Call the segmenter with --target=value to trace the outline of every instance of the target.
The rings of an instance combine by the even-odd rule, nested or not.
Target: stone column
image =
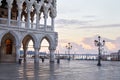
[[[38,29],[39,25],[39,14],[40,13],[36,12],[36,29]]]
[[[30,30],[31,27],[30,26],[30,10],[27,9],[27,26]]]
[[[17,0],[18,10],[18,27],[21,27],[21,16],[22,8],[23,2],[26,0]]]
[[[8,5],[8,26],[10,26],[11,18],[11,11],[13,0],[6,0],[6,1]]]
[[[1,1],[3,0],[0,0],[0,7],[1,5]]]
[[[54,31],[54,20],[56,16],[56,9],[54,8],[53,7],[50,13],[51,21],[52,30]]]
[[[26,56],[28,47],[23,47],[24,53],[23,58],[24,56],[24,62],[26,62]]]
[[[54,62],[55,61],[55,57],[54,52],[55,52],[55,48],[49,48],[50,54],[50,62]]]
[[[51,23],[52,29],[54,32],[54,18],[51,18]]]
[[[20,46],[16,46],[16,62],[18,62],[20,58]]]
[[[39,20],[40,16],[40,11],[41,7],[44,3],[44,0],[42,0],[39,2],[35,1],[34,4],[35,4],[36,14],[36,27],[37,29],[40,23],[40,18]]]
[[[47,25],[48,12],[48,11],[50,7],[50,2],[48,2],[48,3],[43,5],[43,9],[44,17],[44,31],[46,31]]]
[[[35,53],[34,56],[35,54],[34,62],[37,63],[39,62],[39,48],[35,47],[34,50],[35,48]]]
[[[34,2],[34,0],[30,0],[29,2],[29,0],[25,0],[27,5],[27,26],[30,30],[31,26],[30,28],[30,14],[32,7],[32,6]]]
[[[44,31],[46,31],[47,25],[47,18],[48,17],[44,16]]]
[[[57,15],[56,6],[56,0],[51,0],[53,1],[51,7],[50,15],[51,19],[51,24],[53,32],[54,30],[54,20]]]
[[[37,63],[39,62],[39,48],[40,50],[39,45],[37,41],[35,41],[34,48],[35,52],[34,57],[35,55],[34,60],[34,62]]]
[[[17,18],[18,24],[19,29],[21,26],[21,15],[22,9],[18,9],[18,20]]]

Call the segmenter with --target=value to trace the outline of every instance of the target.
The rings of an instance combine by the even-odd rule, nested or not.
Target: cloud
[[[111,41],[111,45],[112,43],[114,47],[114,51],[120,50],[120,37],[116,38],[116,39]]]
[[[98,35],[94,35],[96,36],[88,37],[84,38],[83,40],[78,43],[76,42],[71,42],[72,47],[73,45],[71,52],[71,53],[82,54],[90,53],[93,54],[97,54],[98,53],[98,49],[97,48],[94,44],[94,40],[97,39]],[[108,54],[112,52],[118,52],[116,51],[120,50],[120,44],[119,40],[120,42],[120,37],[119,37],[114,40],[102,37],[102,40],[103,38],[106,42],[104,47],[104,51],[108,52]],[[59,43],[58,47],[57,47],[61,53],[65,53],[65,50],[67,53],[67,50],[65,46],[67,45],[68,41],[69,40],[60,40]]]
[[[120,24],[108,24],[104,25],[99,25],[93,26],[89,25],[85,26],[77,26],[76,29],[83,29],[90,28],[88,29],[92,28],[90,29],[95,28],[116,28],[120,27]]]
[[[72,19],[71,20],[67,19],[57,19],[56,22],[56,24],[65,25],[88,25],[90,23],[88,22],[93,22],[93,20],[83,21]]]
[[[105,25],[100,25],[95,27],[100,28],[108,28],[115,27],[113,28],[117,27],[120,27],[120,24],[109,24]]]
[[[86,15],[88,16],[83,16],[83,18],[91,18],[95,19],[97,17],[93,15]]]
[[[55,23],[57,26],[55,27],[60,28],[66,28],[67,25],[67,29],[69,27],[76,26],[73,28],[78,29],[85,29],[90,28],[88,29],[97,28],[116,28],[120,27],[120,23],[112,24],[106,24],[96,25],[95,26],[93,22],[97,22],[97,20],[91,20],[93,19],[89,20],[83,20],[69,19],[57,19],[55,22]],[[86,16],[88,18],[93,17],[95,16]]]
[[[70,42],[72,47],[71,52],[71,54],[76,53],[83,53],[84,51],[84,49],[82,45],[75,42]],[[57,48],[60,52],[61,53],[65,53],[66,52],[67,54],[68,51],[66,47],[68,44],[68,40],[59,40],[59,44],[58,44]]]
[[[105,40],[105,44],[104,48],[109,51],[113,52],[119,50],[120,48],[120,43],[119,45],[120,38],[120,37],[119,37],[114,40],[103,37],[102,37],[101,41],[104,40]],[[93,50],[95,49],[94,40],[97,40],[98,36],[99,35],[96,35],[92,37],[88,37],[84,38],[82,42],[85,44],[89,45],[92,49],[90,50],[94,49]]]

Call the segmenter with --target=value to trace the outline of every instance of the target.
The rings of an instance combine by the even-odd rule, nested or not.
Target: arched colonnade
[[[22,45],[23,47],[24,54],[25,56],[27,51],[29,41],[32,40],[33,42],[33,47],[35,52],[34,56],[35,54],[35,58],[34,60],[35,62],[39,62],[39,51],[41,47],[42,46],[40,46],[43,39],[46,39],[48,41],[49,45],[50,58],[50,62],[54,62],[54,51],[56,50],[57,42],[57,37],[56,40],[54,36],[58,37],[57,36],[57,33],[50,33],[52,34],[48,33],[40,34],[34,33],[34,34],[29,32],[25,32],[11,31],[3,31],[1,35],[0,33],[0,62],[18,62],[20,58],[20,49]],[[24,60],[26,60],[26,55],[24,58]]]

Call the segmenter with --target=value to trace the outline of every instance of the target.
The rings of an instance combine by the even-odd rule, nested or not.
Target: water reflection
[[[119,77],[120,71],[120,62],[102,62],[102,66],[100,67],[96,66],[97,61],[73,61],[71,60],[70,62],[62,60],[60,64],[54,63],[49,63],[49,61],[47,62],[42,63],[42,62],[35,64],[33,60],[33,62],[28,62],[20,64],[22,65],[16,64],[7,64],[9,63],[4,64],[0,64],[0,80],[120,80],[120,75]]]
[[[50,67],[50,74],[49,72],[50,76],[49,75],[50,79],[48,80],[56,80],[54,76],[54,72],[55,66],[54,68],[54,63],[51,63],[49,67]]]
[[[40,80],[39,71],[39,65],[40,67],[39,63],[35,64],[34,65],[34,80]]]

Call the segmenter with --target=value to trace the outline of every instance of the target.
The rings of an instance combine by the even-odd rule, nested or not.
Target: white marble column
[[[2,3],[1,2],[3,0],[0,0],[0,5],[0,7]]]
[[[18,62],[20,58],[20,46],[16,46],[16,62]]]
[[[49,48],[50,54],[50,62],[54,62],[55,61],[55,57],[54,52],[55,52],[55,48]]]
[[[40,28],[39,27],[39,14],[40,13],[36,12],[36,29]]]
[[[57,11],[56,13],[56,8],[53,7],[53,5],[50,12],[51,22],[52,29],[54,32],[54,20],[57,15],[56,16]]]
[[[21,25],[21,18],[22,8],[23,2],[26,0],[17,0],[18,10],[18,26],[20,29]]]
[[[40,18],[39,20],[40,15],[39,17],[41,6],[43,5],[44,1],[45,0],[41,0],[38,4],[37,1],[34,2],[36,11],[36,28],[38,28],[40,23]]]
[[[31,27],[30,22],[30,13],[32,9],[32,6],[34,2],[34,0],[30,0],[29,2],[29,0],[25,0],[27,5],[27,26],[30,30]]]
[[[22,9],[18,9],[18,26],[20,29],[21,25],[21,15]]]
[[[48,12],[50,8],[51,5],[50,0],[49,1],[49,2],[43,5],[43,9],[44,17],[44,31],[46,31],[47,25]]]
[[[6,0],[6,1],[8,5],[8,25],[10,28],[11,16],[11,11],[13,0]]]
[[[34,62],[37,63],[39,62],[39,48],[34,48],[35,50],[35,55]]]
[[[51,18],[51,23],[52,29],[54,32],[54,18]]]
[[[24,62],[26,62],[26,58],[27,52],[28,47],[25,47],[23,48],[24,52],[24,57],[23,55],[24,59]]]
[[[47,25],[47,18],[48,17],[44,16],[44,31],[46,31]]]
[[[31,27],[30,26],[30,10],[27,10],[27,26],[30,30]]]

